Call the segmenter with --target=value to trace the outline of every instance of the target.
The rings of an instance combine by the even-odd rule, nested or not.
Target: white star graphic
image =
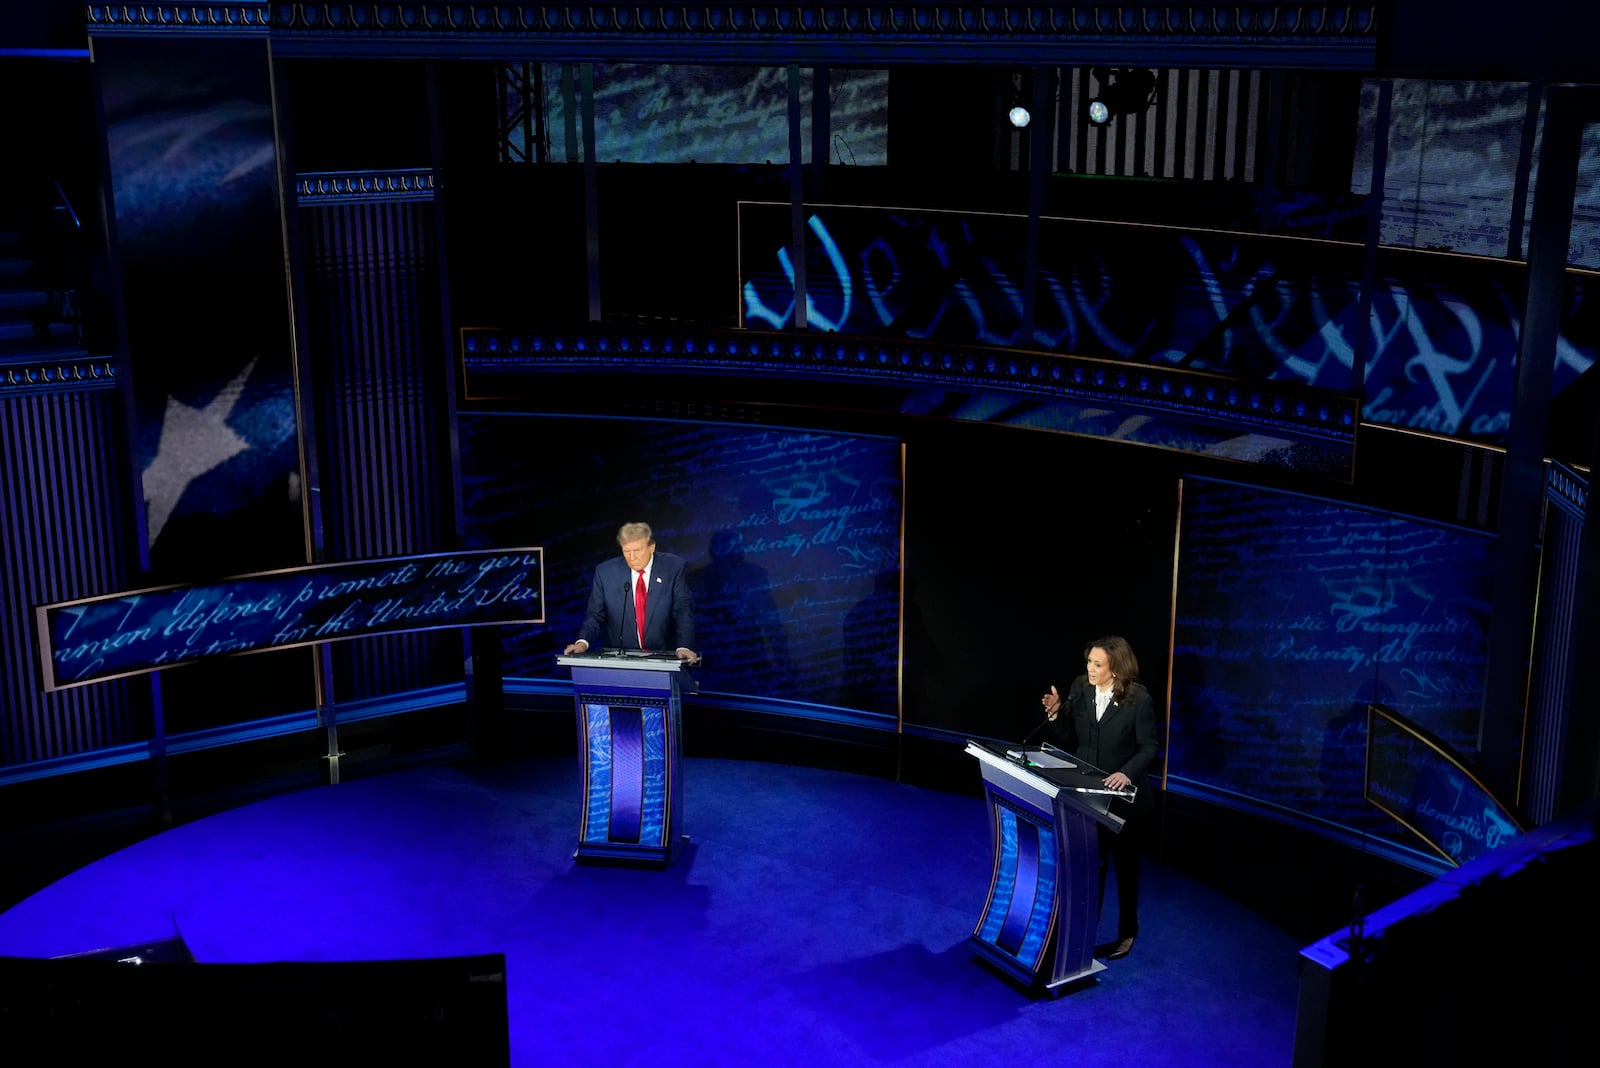
[[[251,446],[226,424],[257,361],[253,360],[203,408],[194,408],[169,395],[164,413],[157,453],[143,471],[142,481],[147,511],[147,542],[153,546],[184,492],[191,483]]]

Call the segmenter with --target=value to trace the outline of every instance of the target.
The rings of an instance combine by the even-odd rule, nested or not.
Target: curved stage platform
[[[420,768],[277,797],[180,826],[94,862],[0,914],[0,955],[45,959],[178,936],[195,961],[225,963],[372,961],[502,954],[508,1045],[512,1065],[756,1064],[933,1066],[1092,1059],[1096,1064],[1284,1066],[1292,1056],[1299,947],[1289,936],[1230,900],[1152,859],[1147,863],[1138,947],[1083,988],[1056,999],[1032,997],[975,960],[967,942],[987,890],[992,858],[983,801],[843,772],[714,759],[686,759],[683,825],[690,843],[667,871],[578,865],[572,858],[579,824],[580,786],[576,761],[568,756],[495,765]],[[160,1036],[129,1037],[129,1049],[160,1049]],[[284,1032],[292,1021],[262,1019],[262,1034]],[[1101,941],[1113,934],[1114,906],[1101,923]],[[236,1036],[242,1053],[255,1041],[246,1027]],[[246,1060],[219,1049],[214,1064]]]

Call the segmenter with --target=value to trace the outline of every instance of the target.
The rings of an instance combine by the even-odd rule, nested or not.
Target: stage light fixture
[[[1116,69],[1092,68],[1091,74],[1100,87],[1099,93],[1089,99],[1085,111],[1085,118],[1092,126],[1105,126],[1121,115],[1137,114],[1156,104],[1159,97],[1159,85],[1155,70],[1140,68]]]
[[[1014,132],[1024,131],[1029,127],[1033,119],[1031,107],[1031,73],[1025,70],[1010,71],[1007,77],[1009,85],[1001,101],[1007,119]]]

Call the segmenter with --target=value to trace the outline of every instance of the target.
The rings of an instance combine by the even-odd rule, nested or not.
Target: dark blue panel
[[[1009,953],[1019,956],[1039,892],[1040,844],[1039,826],[1029,821],[1018,820],[1014,876],[1014,889],[996,944]]]
[[[900,589],[901,449],[897,442],[790,431],[474,414],[460,419],[468,533],[475,544],[536,535],[548,558],[548,627],[507,632],[505,673],[510,677],[560,677],[555,655],[579,632],[595,565],[618,551],[614,535],[621,523],[637,519],[652,523],[659,548],[687,558],[700,650],[705,656],[701,689],[844,707],[896,716]]]
[[[1376,702],[1399,711],[1462,754],[1474,751],[1481,703],[1491,568],[1491,542],[1480,534],[1322,500],[1193,479],[1184,481],[1173,650],[1169,771],[1177,777],[1345,827],[1399,834],[1393,824],[1362,797],[1367,705]]]
[[[612,706],[610,720],[612,770],[610,784],[610,815],[608,838],[611,842],[639,843],[642,819],[644,746],[642,709]]]

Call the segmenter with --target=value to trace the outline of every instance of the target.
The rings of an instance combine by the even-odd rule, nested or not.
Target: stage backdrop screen
[[[1342,391],[1354,389],[1355,352],[1347,340],[1365,330],[1373,339],[1365,360],[1365,419],[1384,425],[1491,443],[1503,443],[1508,429],[1525,278],[1524,264],[1386,248],[1380,255],[1370,310],[1361,302],[1363,263],[1360,244],[1066,218],[1042,218],[1032,333],[1024,320],[1026,216],[847,205],[809,205],[805,248],[806,322],[812,329],[873,337],[1026,348],[1091,358],[1217,373],[1245,379],[1279,379]],[[739,205],[740,324],[753,329],[787,329],[795,320],[797,278],[789,204],[747,202]],[[1556,396],[1594,365],[1600,344],[1592,277],[1567,274],[1552,386]]]
[[[566,679],[555,658],[579,632],[596,564],[620,552],[614,536],[622,522],[647,521],[655,531],[657,548],[686,558],[695,607],[701,690],[793,702],[798,715],[842,709],[898,720],[902,447],[897,441],[785,430],[475,413],[460,418],[464,494],[469,543],[494,546],[511,531],[540,533],[546,562],[546,624],[502,629],[506,678]]]
[[[1394,709],[1470,763],[1474,758],[1482,693],[1491,574],[1491,542],[1473,532],[1325,500],[1218,482],[1186,478],[1183,484],[1177,569],[1169,738],[1169,786],[1278,810],[1314,821],[1326,829],[1379,835],[1412,846],[1416,839],[1363,797],[1368,704]]]

